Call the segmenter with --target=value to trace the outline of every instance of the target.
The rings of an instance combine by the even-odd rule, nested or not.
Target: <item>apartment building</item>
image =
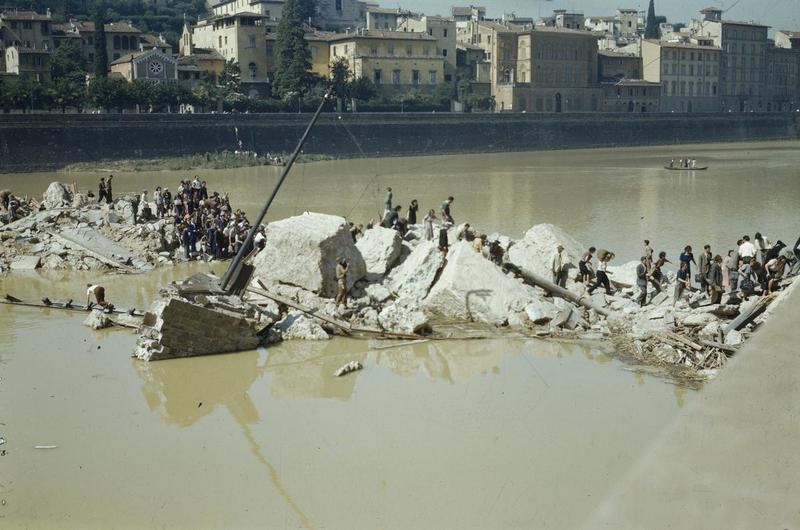
[[[718,112],[722,110],[721,77],[722,68],[721,61],[721,48],[713,46],[674,42],[662,42],[655,40],[643,40],[642,45],[642,59],[645,80],[660,83],[661,88],[661,112]]]
[[[4,64],[0,64],[0,70],[15,74],[23,71],[25,76],[36,79],[44,77],[49,78],[49,55],[54,47],[52,37],[52,23],[50,14],[40,14],[33,11],[11,9],[0,11],[0,61],[6,61]],[[6,50],[11,47],[15,47],[14,51],[10,54],[10,63],[5,60],[9,55]]]
[[[118,21],[104,24],[104,28],[106,36],[106,52],[109,64],[125,55],[140,51],[146,46],[147,42],[143,41],[144,35],[137,27],[126,21]],[[86,60],[87,71],[92,72],[94,68],[95,52],[95,22],[71,20],[65,23],[53,25],[53,36],[55,47],[59,46],[68,39],[77,43],[80,47]]]
[[[456,47],[456,27],[454,19],[437,16],[423,16],[419,17],[402,17],[397,24],[397,31],[424,33],[436,39],[438,52],[444,60],[444,82],[453,82],[455,78],[457,58]]]

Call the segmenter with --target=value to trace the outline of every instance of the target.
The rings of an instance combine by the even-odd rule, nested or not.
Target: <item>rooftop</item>
[[[693,49],[705,50],[710,51],[720,51],[722,48],[715,46],[709,46],[693,44],[689,43],[671,42],[667,42],[661,41],[654,39],[647,39],[643,41],[645,42],[661,46],[663,48],[670,48]]]
[[[0,18],[7,20],[27,20],[50,21],[52,17],[48,14],[40,14],[32,11],[7,10],[0,13]]]
[[[381,30],[363,30],[359,32],[347,33],[335,33],[325,39],[331,41],[336,41],[356,39],[377,39],[408,40],[417,40],[436,41],[436,38],[422,32],[409,32]]]
[[[95,24],[91,21],[84,21],[70,20],[69,22],[54,25],[54,29],[64,31],[65,33],[74,32],[95,32]],[[106,33],[141,33],[141,31],[129,22],[123,21],[118,22],[113,22],[105,24],[104,27]]]

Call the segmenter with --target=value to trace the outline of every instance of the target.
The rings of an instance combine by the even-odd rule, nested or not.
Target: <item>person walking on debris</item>
[[[756,248],[750,241],[749,235],[744,235],[742,238],[743,242],[739,248],[739,252],[740,258],[743,263],[748,263],[755,258],[756,252]]]
[[[449,249],[448,229],[450,224],[444,221],[440,226],[439,230],[438,239],[438,248],[442,253],[445,257]]]
[[[710,293],[709,284],[707,280],[713,256],[712,254],[710,245],[705,244],[703,253],[700,255],[698,269],[701,290],[707,293]]]
[[[337,288],[337,293],[335,301],[337,310],[341,304],[346,307],[347,285],[346,275],[347,277],[348,264],[346,260],[341,257],[338,261],[336,268]]]
[[[101,177],[100,181],[98,185],[98,198],[97,202],[100,203],[105,199],[107,199],[107,188],[106,184],[105,177]]]
[[[687,279],[689,283],[687,285],[691,288],[691,263],[694,263],[696,265],[692,251],[692,247],[688,245],[684,248],[684,251],[680,254],[679,261],[687,264]]]
[[[729,284],[730,288],[729,292],[732,293],[738,290],[739,272],[739,268],[741,264],[740,259],[739,248],[743,241],[740,238],[737,242],[735,247],[730,251],[728,263],[729,273]]]
[[[673,304],[673,308],[681,298],[685,290],[691,287],[689,276],[690,267],[687,261],[681,261],[679,269],[676,274],[676,280]]]
[[[555,251],[552,256],[551,261],[551,270],[553,277],[553,283],[563,288],[566,286],[566,273],[563,262],[562,255],[564,248],[562,244],[558,244]]]
[[[107,202],[108,204],[112,204],[113,199],[112,192],[112,186],[113,174],[109,176],[106,185],[106,196]]]
[[[133,224],[136,226],[137,222],[140,200],[139,194],[135,194],[131,201],[131,205],[133,217]]]
[[[661,251],[658,256],[657,260],[653,262],[650,274],[651,281],[659,294],[664,286],[664,276],[661,268],[667,263],[671,263],[671,261],[666,258],[666,251]]]
[[[100,306],[104,309],[113,310],[113,306],[108,303],[105,299],[105,287],[95,284],[87,283],[87,310],[91,310],[95,303]],[[91,302],[91,297],[94,296],[96,303]]]
[[[432,241],[434,237],[434,222],[437,218],[433,209],[430,209],[428,213],[423,220],[424,234],[424,238],[428,241]]]
[[[417,225],[417,213],[419,209],[418,202],[416,199],[413,199],[410,204],[408,209],[407,222],[410,225]]]
[[[783,255],[772,259],[765,264],[768,275],[768,280],[766,293],[771,293],[780,289],[780,282],[783,276],[784,270],[786,263],[786,259]]]
[[[761,232],[756,232],[754,236],[754,245],[756,249],[758,257],[763,264],[767,261],[766,255],[768,251],[771,246],[769,242],[766,237],[762,236]]]
[[[446,222],[451,224],[455,224],[453,218],[451,214],[451,205],[454,200],[454,196],[449,196],[442,204],[441,209],[441,213],[443,222]]]
[[[593,255],[596,249],[593,245],[584,253],[579,261],[579,268],[580,280],[587,286],[594,276],[594,272],[592,262]]]
[[[644,241],[644,255],[646,259],[646,265],[649,271],[652,267],[653,259],[653,253],[654,253],[653,249],[650,245],[650,241],[646,238]]]
[[[386,188],[387,194],[385,199],[385,203],[384,218],[393,210],[392,202],[393,198],[392,190],[391,186]]]
[[[710,263],[707,276],[707,281],[711,297],[711,304],[719,304],[723,290],[722,283],[722,267],[721,269],[722,258],[719,254],[713,257]]]
[[[637,301],[642,308],[645,305],[647,301],[648,268],[647,263],[647,257],[642,255],[640,262],[637,266],[636,271],[637,281],[636,279],[637,286],[640,291]]]
[[[604,287],[607,295],[611,295],[614,293],[611,289],[608,274],[612,274],[612,272],[607,270],[608,264],[614,256],[614,253],[606,250],[601,249],[597,251],[599,263],[596,273],[596,280],[594,284],[590,286],[587,292],[591,295],[596,288],[600,286]]]

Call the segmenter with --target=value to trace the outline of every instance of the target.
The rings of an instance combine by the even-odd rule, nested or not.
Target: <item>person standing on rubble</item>
[[[553,277],[553,283],[565,289],[567,275],[564,267],[562,255],[564,248],[562,244],[558,244],[554,253],[551,259],[551,270]]]
[[[637,301],[642,308],[647,303],[647,295],[648,275],[649,269],[647,256],[642,256],[636,270],[636,282],[637,286],[640,291]]]
[[[98,197],[97,202],[100,203],[107,198],[107,188],[105,180],[105,177],[101,177],[100,181],[98,185]]]
[[[339,308],[340,304],[346,307],[347,287],[347,282],[346,275],[347,277],[348,264],[346,260],[341,257],[338,261],[336,268],[337,288],[337,293],[335,301],[337,309]]]
[[[723,290],[722,281],[722,267],[721,269],[722,258],[719,254],[713,257],[709,266],[707,277],[707,281],[711,295],[711,304],[719,304]]]
[[[453,225],[455,224],[450,210],[452,202],[454,201],[454,196],[449,196],[442,204],[441,209],[442,221]]]
[[[112,186],[113,174],[109,176],[106,185],[106,199],[108,204],[112,204],[113,199],[112,194]]]

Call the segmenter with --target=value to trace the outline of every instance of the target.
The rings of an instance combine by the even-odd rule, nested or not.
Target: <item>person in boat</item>
[[[95,303],[105,309],[113,308],[105,299],[105,288],[100,285],[88,283],[87,286],[87,310],[89,310],[93,307],[94,303],[91,302],[91,297],[94,296],[95,298]]]
[[[669,163],[669,167],[672,168],[674,165],[674,159],[671,159]]]

